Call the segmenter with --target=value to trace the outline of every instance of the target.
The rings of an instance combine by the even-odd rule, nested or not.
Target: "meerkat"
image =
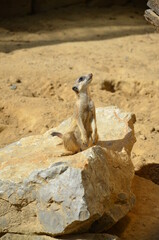
[[[50,135],[55,136],[56,136],[62,139],[65,149],[71,154],[73,154],[84,150],[96,144],[98,140],[97,126],[96,121],[96,115],[94,103],[91,98],[89,92],[89,86],[92,80],[93,76],[93,74],[87,74],[89,75],[82,76],[78,78],[75,82],[74,86],[72,88],[76,95],[76,99],[74,113],[71,119],[71,122],[70,127],[68,132],[64,134],[58,132],[54,132]]]

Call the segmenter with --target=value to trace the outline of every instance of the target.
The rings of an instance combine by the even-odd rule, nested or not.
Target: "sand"
[[[143,9],[137,9],[132,6],[104,8],[95,9],[95,8],[86,9],[81,6],[79,9],[75,8],[66,8],[45,14],[40,14],[8,20],[2,20],[0,23],[0,146],[2,147],[19,139],[26,136],[43,133],[49,129],[56,126],[63,120],[67,118],[72,114],[73,110],[75,96],[71,88],[76,78],[83,74],[93,73],[94,77],[90,91],[97,107],[104,106],[115,105],[126,111],[132,112],[136,114],[136,120],[135,129],[137,141],[133,149],[132,158],[136,170],[140,169],[141,165],[146,164],[154,164],[158,167],[159,161],[158,154],[159,134],[159,34],[155,33],[154,28],[145,21],[143,17]],[[159,172],[155,171],[155,177],[149,170],[147,174],[139,172],[140,175],[159,183],[157,176]]]

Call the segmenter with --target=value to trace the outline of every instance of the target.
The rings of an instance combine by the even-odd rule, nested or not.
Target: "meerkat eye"
[[[79,82],[84,81],[84,77],[80,77],[78,81]]]

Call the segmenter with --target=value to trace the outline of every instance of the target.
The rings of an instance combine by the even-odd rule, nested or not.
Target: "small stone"
[[[13,83],[10,87],[11,90],[16,90],[17,88],[18,87],[14,84]]]
[[[126,63],[129,59],[129,57],[127,55],[125,58]]]
[[[140,135],[140,139],[142,140],[146,140],[148,138],[144,135]]]

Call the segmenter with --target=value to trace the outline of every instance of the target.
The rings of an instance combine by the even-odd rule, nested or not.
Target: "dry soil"
[[[25,136],[36,134],[41,134],[50,128],[54,127],[72,114],[75,98],[74,93],[71,89],[75,79],[81,75],[92,72],[94,77],[90,91],[97,107],[101,106],[116,105],[124,110],[132,112],[136,114],[136,120],[135,129],[137,141],[133,149],[132,158],[136,170],[139,175],[152,180],[155,187],[159,184],[159,160],[158,156],[159,132],[159,34],[155,33],[155,29],[144,20],[143,13],[144,9],[138,9],[131,6],[104,8],[97,9],[93,8],[86,9],[82,6],[78,8],[66,8],[49,13],[35,15],[7,20],[0,20],[0,146],[2,147]],[[135,234],[133,228],[125,228],[120,234],[124,239],[148,239],[155,240],[159,239],[159,231],[154,233],[153,238],[145,238],[144,230],[150,231],[149,226],[149,222],[144,223],[144,218],[142,224],[146,224],[145,228],[139,227]],[[138,219],[137,225],[139,223],[141,206],[135,208],[134,212],[130,214],[133,220]],[[158,213],[158,227],[159,225],[159,211]],[[133,238],[131,236],[133,230]]]

